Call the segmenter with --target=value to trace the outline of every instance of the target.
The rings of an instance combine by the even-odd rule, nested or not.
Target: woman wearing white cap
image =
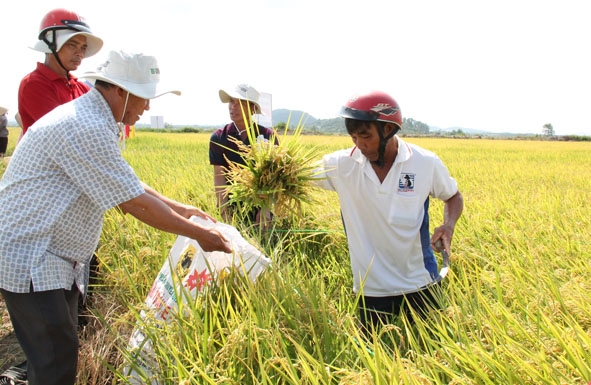
[[[0,291],[4,297],[16,335],[27,357],[28,384],[33,385],[70,385],[75,384],[78,358],[77,307],[79,294],[86,292],[88,280],[88,265],[100,237],[104,212],[115,207],[158,229],[195,239],[205,251],[231,252],[227,239],[216,230],[195,223],[187,219],[194,215],[213,220],[211,216],[196,208],[166,198],[141,182],[122,156],[119,146],[119,135],[122,125],[133,125],[150,106],[150,100],[166,93],[181,94],[177,91],[160,88],[160,72],[155,57],[138,54],[132,55],[121,52],[111,52],[106,62],[96,71],[84,75],[95,82],[95,87],[84,95],[58,107],[38,120],[21,140],[0,182],[0,216],[7,231],[0,232]]]
[[[57,106],[72,100],[88,92],[89,86],[69,73],[79,67],[83,59],[94,55],[102,48],[103,42],[100,38],[93,34],[83,17],[74,12],[63,9],[54,9],[46,14],[41,22],[38,38],[32,49],[45,53],[44,63],[37,63],[36,69],[24,77],[20,83],[18,97],[18,109],[23,123],[22,130],[22,136],[34,122]]]
[[[228,103],[228,110],[231,122],[213,132],[210,138],[209,153],[210,164],[214,167],[214,184],[218,208],[219,208],[224,221],[231,223],[236,206],[229,205],[229,198],[226,193],[226,186],[231,183],[226,174],[231,163],[245,164],[236,141],[240,141],[247,146],[251,146],[248,130],[253,130],[254,138],[266,140],[271,140],[274,136],[275,144],[278,144],[277,137],[272,129],[257,124],[253,119],[253,115],[263,113],[259,102],[260,94],[255,88],[247,84],[238,84],[233,89],[225,90],[219,89],[219,97],[222,103]],[[268,227],[272,219],[272,215],[268,210],[254,209],[245,219],[252,224],[260,224],[262,228]]]

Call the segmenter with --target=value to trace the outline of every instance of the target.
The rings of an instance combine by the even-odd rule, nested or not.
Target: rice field
[[[568,142],[426,138],[406,138],[438,154],[458,182],[465,201],[464,213],[457,226],[452,247],[452,268],[444,283],[444,309],[412,325],[403,317],[368,337],[361,335],[356,322],[357,312],[351,282],[345,235],[342,229],[337,196],[325,191],[315,192],[315,203],[271,234],[242,229],[244,235],[274,262],[255,282],[237,277],[214,286],[186,306],[170,325],[149,330],[160,369],[154,375],[160,384],[510,384],[589,384],[591,380],[591,248],[589,238],[591,231],[591,142]],[[176,237],[150,228],[113,210],[107,213],[98,254],[101,261],[100,282],[91,299],[95,319],[85,328],[81,349],[79,384],[126,383],[122,368],[127,360],[126,346],[146,297]],[[195,205],[216,216],[212,168],[208,163],[208,133],[190,134],[140,133],[127,143],[123,154],[142,180],[169,197]],[[323,153],[351,146],[348,136],[300,136],[299,141]],[[442,204],[431,203],[432,229],[442,220]]]

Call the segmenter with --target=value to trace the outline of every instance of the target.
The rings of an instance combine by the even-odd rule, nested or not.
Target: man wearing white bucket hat
[[[219,97],[222,103],[227,103],[231,122],[213,133],[210,139],[209,155],[210,163],[214,168],[214,183],[217,201],[217,205],[225,222],[231,222],[233,209],[228,206],[228,197],[226,193],[226,187],[230,182],[225,174],[225,170],[229,168],[230,162],[244,164],[238,145],[234,140],[242,141],[245,145],[251,145],[247,130],[252,129],[252,137],[261,140],[270,140],[274,135],[274,131],[270,128],[258,125],[253,119],[253,115],[262,113],[259,101],[260,93],[253,87],[247,84],[239,84],[232,89],[227,90],[219,89]],[[271,220],[271,213],[260,210],[256,210],[247,217],[250,222],[267,226]],[[274,143],[278,144],[276,135]]]
[[[93,33],[83,17],[74,12],[64,9],[53,9],[42,18],[37,40],[32,49],[46,54],[44,63],[37,63],[36,69],[23,78],[19,87],[18,100],[18,108],[22,121],[22,136],[26,133],[27,129],[38,119],[54,108],[86,93],[89,89],[88,85],[80,81],[69,72],[77,70],[84,58],[94,56],[102,47],[103,41]]]
[[[198,209],[166,198],[141,182],[121,154],[119,143],[120,125],[133,125],[150,106],[150,100],[166,93],[181,93],[160,87],[160,71],[155,57],[114,51],[110,53],[107,61],[95,71],[83,76],[95,81],[95,87],[84,95],[56,108],[33,124],[17,148],[0,182],[0,216],[7,231],[0,232],[0,287],[17,337],[27,357],[28,383],[32,385],[71,385],[75,383],[78,354],[77,307],[79,294],[87,292],[88,264],[97,245],[101,231],[104,212],[113,207],[117,207],[153,227],[197,240],[204,251],[231,252],[227,239],[216,230],[202,226],[187,219],[194,215],[213,220],[210,216]]]

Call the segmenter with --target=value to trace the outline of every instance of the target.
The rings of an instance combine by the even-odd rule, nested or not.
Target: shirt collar
[[[37,65],[37,70],[45,77],[52,81],[63,79],[64,81],[68,81],[68,79],[65,78],[61,76],[55,72],[46,65],[42,63],[38,62]],[[76,77],[70,73],[69,77],[69,82],[74,82],[78,81],[77,77]]]
[[[407,143],[400,138],[401,137],[396,136],[396,137],[398,141],[398,152],[396,158],[395,163],[402,162],[406,161],[410,159],[412,155],[412,150],[408,143]]]
[[[408,160],[412,155],[412,150],[409,145],[409,144],[404,141],[399,137],[395,135],[398,141],[398,152],[395,161],[395,163],[403,162]],[[367,158],[356,148],[358,147],[353,147],[350,154],[353,159],[358,162],[361,163],[367,162]]]
[[[113,132],[114,134],[119,135],[119,129],[114,117],[111,109],[105,98],[103,96],[97,89],[93,87],[89,91],[85,96],[86,96],[90,99],[91,103],[96,105],[104,116],[106,121],[108,125],[109,130]]]

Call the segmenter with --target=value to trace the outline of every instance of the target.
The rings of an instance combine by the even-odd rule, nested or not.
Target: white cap
[[[96,71],[87,72],[79,76],[81,78],[100,80],[113,84],[138,97],[145,99],[152,99],[167,93],[181,94],[179,90],[165,89],[160,82],[160,70],[155,57],[141,54],[129,54],[122,51],[111,51],[107,61],[100,66]]]
[[[262,114],[262,113],[259,101],[260,97],[260,93],[253,87],[247,84],[239,84],[232,90],[228,91],[220,89],[219,94],[220,100],[224,103],[229,103],[233,99],[245,100],[250,102],[255,105],[255,111],[252,112],[255,114]]]
[[[99,52],[103,45],[103,40],[90,33],[69,29],[59,29],[55,31],[56,37],[56,52],[59,52],[63,45],[70,39],[75,36],[80,35],[85,36],[87,40],[87,49],[84,57],[86,58],[94,55]],[[38,40],[31,48],[37,51],[47,53],[53,53],[44,40]],[[51,43],[53,40],[54,35],[52,31],[45,32],[45,36]]]

